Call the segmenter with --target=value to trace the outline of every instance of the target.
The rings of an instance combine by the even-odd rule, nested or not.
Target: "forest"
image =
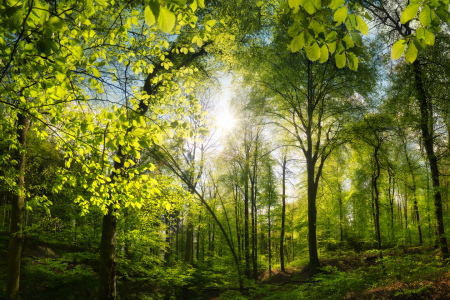
[[[448,299],[450,292],[450,258],[447,238],[450,227],[450,63],[449,0],[4,0],[0,1],[0,299],[409,299]]]

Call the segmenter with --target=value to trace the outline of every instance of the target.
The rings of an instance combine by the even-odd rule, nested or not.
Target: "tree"
[[[447,241],[445,234],[442,209],[442,197],[440,189],[439,168],[435,148],[433,106],[430,96],[433,93],[426,87],[426,77],[423,63],[427,58],[426,52],[421,51],[421,55],[418,56],[418,48],[423,51],[429,45],[434,45],[435,41],[435,36],[431,31],[436,31],[441,17],[444,22],[448,21],[448,12],[439,17],[431,13],[429,3],[425,3],[420,17],[421,27],[417,28],[410,21],[417,13],[421,4],[417,3],[409,4],[406,8],[403,13],[400,13],[401,5],[394,8],[390,6],[391,1],[384,1],[378,4],[373,3],[370,1],[362,1],[363,6],[373,14],[377,22],[385,28],[390,28],[390,40],[401,38],[401,40],[396,42],[393,48],[391,57],[395,59],[402,55],[406,45],[408,42],[408,49],[405,55],[405,60],[412,65],[404,66],[407,71],[410,86],[414,91],[414,97],[419,108],[420,116],[419,124],[422,137],[422,143],[427,155],[434,191],[434,199],[435,213],[442,256],[445,261],[449,256]],[[442,5],[448,8],[448,4],[443,3],[433,8],[437,11],[443,10]],[[433,17],[430,18],[426,17],[428,10]],[[417,37],[411,38],[414,31]],[[429,38],[424,38],[427,31]],[[426,27],[430,26],[430,31]]]
[[[266,115],[271,118],[273,124],[285,130],[289,139],[289,144],[301,150],[306,160],[306,165],[308,196],[309,249],[311,272],[312,276],[317,272],[319,265],[317,250],[316,225],[316,201],[317,189],[325,161],[332,151],[342,142],[340,138],[340,131],[343,125],[351,115],[345,113],[349,111],[356,93],[362,96],[368,95],[373,88],[372,84],[376,76],[376,68],[366,52],[365,63],[361,64],[358,75],[351,71],[340,70],[329,62],[322,64],[313,62],[303,55],[280,52],[278,45],[285,41],[281,39],[276,41],[271,45],[266,45],[264,50],[256,48],[252,66],[258,70],[256,81],[259,91],[255,91],[264,105]]]

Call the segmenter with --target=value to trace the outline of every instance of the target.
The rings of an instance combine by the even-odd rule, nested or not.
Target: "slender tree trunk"
[[[342,245],[344,237],[343,226],[343,217],[344,219],[343,212],[342,194],[341,190],[338,197],[339,211],[339,216],[340,234],[340,241],[341,245]]]
[[[373,184],[375,196],[374,198],[375,208],[375,225],[377,238],[377,242],[378,250],[381,250],[381,233],[379,219],[379,213],[380,215],[379,206],[379,198],[378,179],[380,175],[381,169],[378,157],[378,152],[380,147],[380,143],[379,142],[375,148],[374,156],[375,160],[375,174],[373,178]],[[380,255],[381,257],[381,253],[380,251]]]
[[[244,237],[245,267],[245,274],[247,278],[250,278],[250,269],[249,234],[249,149],[246,149],[246,156],[244,176],[245,176],[244,181]]]
[[[239,224],[240,223],[239,212],[238,189],[238,185],[236,185],[235,188],[235,214],[236,230],[237,238],[238,252],[238,256],[240,262],[242,257],[241,252],[241,230]]]
[[[196,258],[197,262],[199,261],[199,257],[200,241],[200,236],[201,226],[200,224],[197,228],[197,241],[196,254]],[[199,225],[201,221],[201,214],[199,214]]]
[[[434,145],[432,125],[430,121],[432,114],[432,105],[426,94],[420,68],[420,61],[416,60],[413,64],[412,68],[414,75],[415,84],[418,96],[417,98],[420,106],[422,136],[424,145],[429,163],[434,191],[434,202],[439,242],[442,254],[442,259],[446,261],[449,257],[449,251],[445,234],[443,218],[441,192],[440,188],[439,173],[437,158],[434,152]]]
[[[26,193],[25,186],[26,158],[27,136],[30,125],[29,117],[19,113],[18,118],[17,139],[18,137],[18,153],[17,157],[18,165],[18,180],[17,184],[18,190],[18,194],[13,198],[11,211],[10,224],[10,233],[8,249],[8,263],[7,276],[6,299],[11,300],[15,300],[19,299],[19,291],[20,271],[23,242],[23,226],[25,206],[25,197]]]
[[[176,220],[176,248],[175,246],[176,250],[176,259],[178,259],[179,255],[179,217],[177,217]]]
[[[99,300],[111,300],[116,298],[116,282],[115,278],[116,274],[116,264],[115,260],[116,252],[116,235],[117,219],[113,207],[109,205],[108,212],[103,218],[101,243],[100,250],[100,264],[99,273],[100,277],[98,297]]]
[[[272,261],[271,244],[271,218],[270,216],[271,206],[269,202],[268,209],[268,247],[269,265],[269,276],[273,275],[272,274]]]
[[[394,225],[394,195],[395,191],[394,189],[395,183],[395,179],[392,175],[390,168],[388,171],[389,176],[389,180],[388,193],[390,207],[391,227],[391,240],[394,240],[395,238]],[[392,185],[392,195],[391,192],[391,180],[393,184]]]
[[[186,233],[186,244],[184,261],[187,263],[191,264],[192,263],[193,251],[193,243],[194,231],[194,227],[192,223],[189,219],[190,216],[188,214],[188,218],[187,223],[188,223]]]
[[[254,187],[255,189],[255,184],[254,180],[251,180],[251,189],[250,187],[251,194],[251,198],[250,196],[251,201],[250,205],[251,213],[251,246],[252,252],[251,250],[252,271],[252,275],[254,280],[257,280],[257,273],[255,269],[256,265],[255,254],[255,213],[254,209],[255,203],[255,192]]]
[[[283,157],[282,172],[282,205],[281,220],[281,224],[280,245],[280,259],[281,271],[285,273],[285,266],[284,253],[283,249],[284,249],[285,227],[286,202],[286,178],[287,158],[285,153]]]

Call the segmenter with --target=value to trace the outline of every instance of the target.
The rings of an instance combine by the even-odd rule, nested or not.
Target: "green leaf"
[[[326,36],[325,41],[328,43],[332,42],[337,40],[337,35],[336,31],[333,31],[331,32]]]
[[[290,8],[294,8],[300,6],[302,4],[303,0],[288,0],[288,3]]]
[[[53,16],[55,17],[51,17],[47,22],[47,24],[52,30],[57,31],[61,30],[62,28],[65,24],[65,22],[59,17]]]
[[[333,43],[328,43],[328,48],[330,53],[333,54],[334,54],[334,53],[336,49],[336,42],[331,42]]]
[[[320,49],[320,58],[319,62],[322,63],[326,62],[328,60],[329,56],[329,54],[328,49],[326,45],[323,45]]]
[[[354,47],[354,43],[352,39],[349,35],[345,35],[343,39],[341,40],[344,41],[346,48],[347,49],[353,48]]]
[[[417,49],[420,51],[424,50],[427,46],[427,44],[423,41],[425,40],[418,39],[416,36],[413,40],[414,43]]]
[[[46,55],[47,56],[51,54],[51,47],[48,39],[44,38],[41,38],[41,39],[37,41],[36,46],[37,49],[40,54],[42,53]]]
[[[425,39],[426,44],[430,45],[434,45],[435,43],[435,35],[429,30],[425,29],[425,36],[424,41]]]
[[[95,77],[101,77],[101,75],[99,71],[95,68],[92,68],[92,72]]]
[[[337,52],[335,56],[336,66],[340,69],[344,67],[345,67],[346,63],[346,57],[345,53],[339,54]]]
[[[297,52],[303,48],[305,44],[304,33],[304,31],[303,30],[300,34],[293,38],[290,45],[291,51],[295,53],[296,52]]]
[[[417,29],[416,32],[416,37],[420,39],[425,39],[425,29],[422,27],[421,27]]]
[[[175,14],[166,8],[165,7],[161,7],[158,19],[158,25],[162,31],[166,33],[170,33],[172,30],[175,24],[176,18]]]
[[[348,53],[348,60],[349,68],[354,71],[357,71],[358,65],[358,61],[359,61],[357,56],[353,53]]]
[[[319,59],[320,57],[320,49],[317,43],[313,43],[312,45],[308,46],[305,47],[306,53],[308,57],[311,61],[315,61]]]
[[[320,23],[313,19],[309,24],[309,28],[310,28],[317,34],[322,33],[320,32],[324,32],[324,29],[322,25],[320,25]]]
[[[113,160],[118,163],[120,163],[120,158],[116,155],[114,155]]]
[[[342,7],[335,11],[334,16],[334,21],[338,23],[337,25],[339,25],[346,20],[348,13],[348,8],[345,6]]]
[[[368,27],[364,20],[359,16],[356,16],[357,25],[356,29],[360,31],[362,34],[367,36],[369,32],[369,31]]]
[[[405,54],[405,59],[408,63],[412,64],[416,59],[418,54],[418,50],[413,42],[410,42],[408,46],[408,48]]]
[[[414,18],[417,14],[418,10],[420,6],[420,3],[410,3],[401,14],[400,22],[403,24],[407,23],[409,21]]]
[[[155,15],[153,13],[149,5],[148,5],[145,7],[144,14],[145,21],[148,26],[152,26],[156,21]]]
[[[363,42],[361,36],[358,32],[353,31],[349,33],[351,34],[350,35],[357,46],[361,47],[363,46]]]
[[[370,21],[372,20],[372,18],[367,12],[363,15],[364,17],[365,18]]]
[[[449,22],[450,18],[450,13],[444,9],[437,9],[436,8],[435,13],[441,20],[445,22]]]
[[[322,4],[321,0],[314,0],[314,5],[316,9],[317,10],[321,10],[322,8]]]
[[[350,14],[347,18],[345,22],[345,24],[347,28],[348,31],[357,30],[358,25],[357,22],[356,15]]]
[[[152,0],[151,0],[146,8],[149,7],[150,11],[144,11],[144,14],[145,20],[148,26],[150,26],[154,24],[159,17],[161,7],[158,1]]]
[[[305,33],[305,43],[306,45],[310,45],[315,42],[316,42],[314,30],[313,32],[311,29],[308,29],[304,31]]]
[[[315,13],[316,11],[316,5],[315,0],[305,0],[303,4],[302,5],[305,10],[311,15]]]
[[[329,6],[331,9],[335,10],[345,3],[345,0],[332,0]]]
[[[297,21],[301,23],[306,21],[306,17],[305,13],[304,13],[300,11],[299,12],[295,14],[293,18],[295,22],[296,21]]]
[[[404,52],[406,45],[406,41],[402,39],[394,43],[394,44],[391,51],[391,59],[399,59],[402,55]]]
[[[197,0],[192,0],[194,1],[190,4],[192,5],[190,6],[192,11],[195,12],[197,8]]]
[[[337,44],[337,50],[336,48],[337,53],[341,54],[341,53],[345,52],[345,48],[342,42],[343,41],[338,41]]]
[[[208,21],[207,20],[206,25],[207,25],[211,27],[213,27],[217,22],[217,21],[213,19]]]
[[[420,13],[419,18],[419,19],[422,25],[425,26],[430,26],[433,18],[432,17],[432,12],[429,6],[427,5],[426,4]]]
[[[301,26],[300,22],[296,21],[295,21],[289,29],[288,31],[288,35],[292,37],[296,36],[299,32],[301,30]]]
[[[201,8],[205,8],[205,5],[204,0],[198,0],[198,6]]]

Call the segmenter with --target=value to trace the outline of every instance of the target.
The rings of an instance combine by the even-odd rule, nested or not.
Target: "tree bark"
[[[270,214],[271,206],[269,202],[268,209],[268,245],[269,263],[269,276],[273,275],[272,274],[272,261],[271,244],[271,219]]]
[[[373,177],[374,198],[375,210],[375,226],[376,230],[377,244],[378,250],[381,250],[381,233],[379,219],[379,213],[380,215],[379,206],[379,198],[378,179],[380,175],[381,169],[378,157],[378,152],[381,146],[379,141],[378,141],[376,146],[375,147],[374,155],[375,163],[375,173]],[[381,251],[380,254],[381,256]]]
[[[193,230],[194,228],[190,220],[187,220],[188,226],[187,224],[186,237],[186,242],[185,247],[186,245],[185,252],[184,261],[189,264],[192,263],[193,251],[192,252],[193,246],[193,238],[194,234]],[[189,219],[189,214],[188,217]]]
[[[308,163],[308,158],[307,161],[308,199],[308,231],[309,235],[308,239],[310,266],[310,276],[316,275],[320,266],[317,249],[316,224],[317,217],[316,202],[317,188],[318,186],[315,181],[314,166],[312,163]]]
[[[19,113],[18,116],[18,126],[17,130],[18,148],[17,160],[18,164],[18,180],[17,184],[18,188],[18,193],[16,197],[13,197],[10,220],[10,236],[8,248],[8,258],[7,281],[6,299],[11,300],[15,300],[19,299],[19,292],[20,270],[23,241],[23,226],[25,206],[25,197],[26,193],[25,186],[26,158],[27,135],[30,125],[29,117]]]
[[[281,271],[285,273],[285,268],[284,253],[283,249],[284,249],[285,227],[285,223],[286,201],[286,176],[287,158],[285,153],[283,157],[282,172],[282,204],[281,223],[280,244],[280,261]]]
[[[117,220],[113,206],[108,206],[108,213],[103,217],[101,242],[100,251],[100,267],[99,272],[100,278],[98,296],[98,300],[111,300],[116,298],[116,282],[115,278],[116,274],[116,264],[115,260],[116,252],[116,236]]]
[[[245,273],[246,277],[250,279],[250,263],[249,240],[249,185],[249,149],[246,144],[245,162],[244,179],[244,244],[245,266]]]

